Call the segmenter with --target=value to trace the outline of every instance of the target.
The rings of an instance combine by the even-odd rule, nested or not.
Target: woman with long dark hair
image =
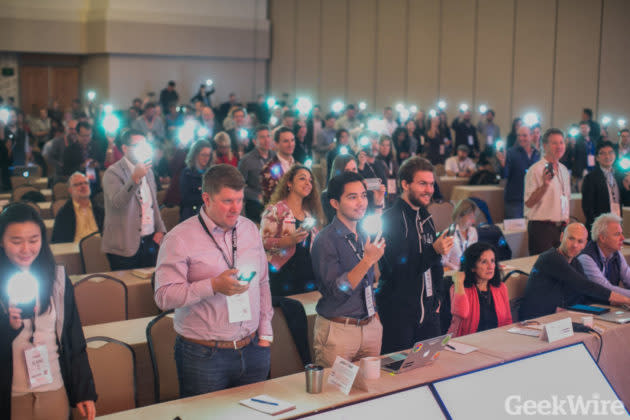
[[[512,324],[512,319],[507,288],[501,281],[496,259],[496,252],[492,245],[482,242],[478,242],[465,249],[461,265],[461,271],[454,276],[454,284],[450,289],[452,321],[449,330],[454,336],[460,336]]]
[[[513,119],[512,125],[511,126],[511,130],[508,134],[506,141],[507,141],[506,150],[513,146],[516,142],[517,138],[517,134],[518,130],[522,125],[523,124],[522,119],[517,117],[517,118]]]
[[[319,190],[315,182],[311,170],[301,165],[294,165],[280,180],[272,195],[268,206],[261,217],[261,233],[270,266],[270,284],[272,296],[284,296],[307,292],[315,289],[315,278],[313,272],[310,253],[312,242],[318,231],[318,227],[323,226],[324,218],[319,195]]]
[[[46,231],[43,221],[35,209],[23,203],[15,203],[6,207],[0,215],[0,359],[4,365],[1,376],[0,417],[16,419],[69,419],[70,406],[76,406],[83,417],[94,419],[96,394],[92,375],[86,351],[86,345],[74,297],[73,286],[61,266],[57,267],[46,238]],[[16,297],[9,291],[17,289],[34,294],[32,301],[16,305]],[[48,372],[33,372],[30,367],[37,364],[46,366]]]

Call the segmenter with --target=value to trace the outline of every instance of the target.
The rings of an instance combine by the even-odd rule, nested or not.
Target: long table
[[[595,336],[584,333],[576,333],[572,336],[553,343],[548,343],[537,338],[507,333],[508,326],[462,337],[457,337],[456,341],[475,346],[479,350],[465,355],[444,351],[434,364],[401,374],[393,375],[382,373],[379,379],[371,382],[364,391],[354,387],[348,397],[326,383],[330,370],[325,370],[323,393],[314,395],[305,393],[304,373],[299,373],[259,383],[118,413],[103,417],[109,419],[134,419],[138,418],[171,419],[177,416],[188,419],[205,419],[210,413],[217,418],[267,418],[264,414],[239,406],[238,401],[262,394],[289,401],[296,405],[296,409],[276,417],[288,418],[338,406],[428,383],[448,377],[491,366],[583,341],[590,353],[595,357],[599,350],[599,341]],[[630,406],[630,365],[627,361],[627,344],[630,339],[630,325],[620,325],[599,321],[595,324],[606,329],[603,333],[604,344],[599,364],[626,406]],[[569,317],[578,321],[583,314],[564,312],[540,318],[543,323]]]

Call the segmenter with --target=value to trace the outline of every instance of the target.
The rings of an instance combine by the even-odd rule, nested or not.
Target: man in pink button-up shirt
[[[228,165],[214,165],[204,175],[202,189],[203,207],[197,217],[192,217],[181,223],[166,235],[159,252],[156,272],[155,301],[162,310],[175,309],[174,327],[177,333],[175,353],[181,396],[185,397],[265,380],[269,372],[270,358],[269,346],[273,339],[271,323],[273,312],[269,285],[267,260],[260,236],[254,223],[240,215],[243,203],[244,179],[237,169]]]

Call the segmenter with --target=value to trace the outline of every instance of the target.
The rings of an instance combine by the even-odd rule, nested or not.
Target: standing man
[[[166,134],[164,121],[161,116],[156,115],[157,112],[155,103],[149,102],[145,105],[144,113],[135,120],[132,124],[132,128],[141,131],[150,143],[157,142],[161,143],[166,139]]]
[[[551,248],[559,246],[561,233],[569,218],[569,206],[571,193],[569,172],[565,166],[559,162],[565,151],[564,135],[562,131],[556,128],[550,128],[545,133],[542,140],[544,151],[544,158],[532,165],[527,172],[525,178],[525,191],[524,196],[525,210],[524,214],[528,221],[529,255],[539,254]]]
[[[601,134],[601,127],[597,122],[593,120],[593,113],[592,109],[588,108],[583,108],[581,122],[586,122],[589,127],[589,131],[594,143],[596,143],[599,141]]]
[[[176,226],[166,237],[159,253],[155,281],[155,301],[162,310],[175,309],[174,328],[177,333],[175,355],[181,397],[187,397],[266,380],[270,369],[270,344],[273,340],[271,321],[273,316],[266,255],[258,230],[253,222],[241,216],[245,182],[237,169],[229,165],[219,163],[204,173],[202,189],[203,208],[196,217],[192,217]],[[248,281],[239,281],[239,273]]]
[[[504,190],[504,197],[505,219],[523,218],[524,212],[524,202],[523,197],[524,191],[525,177],[529,167],[540,159],[540,154],[533,146],[531,132],[529,126],[523,125],[517,130],[517,143],[508,150],[506,155],[503,150],[498,150],[496,154],[498,161],[502,168],[502,177],[507,180]]]
[[[485,117],[485,121],[481,120],[477,126],[477,133],[485,143],[484,149],[491,148],[494,144],[500,137],[500,127],[494,123],[495,111],[489,108],[484,115],[483,113],[483,117]]]
[[[353,362],[367,356],[379,356],[381,348],[382,326],[376,313],[372,286],[374,282],[374,266],[382,256],[385,249],[384,238],[374,243],[357,229],[357,224],[363,217],[367,208],[367,193],[362,176],[352,172],[345,172],[331,179],[328,185],[328,196],[331,206],[337,211],[333,221],[318,234],[313,244],[311,253],[313,268],[319,291],[323,294],[316,306],[317,316],[315,321],[313,346],[315,363],[328,367],[332,366],[337,356]]]
[[[292,129],[282,126],[275,131],[274,137],[274,141],[276,148],[276,155],[271,158],[264,166],[260,174],[261,183],[263,198],[263,204],[267,204],[274,190],[280,179],[293,165],[295,161],[293,157],[293,153],[295,148],[295,138]]]
[[[596,143],[590,134],[590,125],[586,122],[581,122],[579,127],[580,133],[576,140],[572,165],[572,174],[576,181],[579,191],[584,177],[594,169],[596,165]]]
[[[604,213],[612,213],[621,218],[621,193],[620,188],[621,184],[621,178],[614,173],[613,166],[615,159],[615,154],[614,145],[609,141],[603,141],[598,144],[596,155],[596,159],[598,164],[584,179],[582,185],[582,207],[586,220],[586,227],[589,232],[595,218]]]
[[[121,135],[122,152],[125,156],[107,169],[103,177],[103,187],[105,202],[105,218],[102,243],[102,249],[108,256],[112,270],[119,270],[154,266],[157,258],[157,249],[166,231],[165,226],[161,218],[156,192],[155,176],[151,168],[152,164],[149,146],[142,132],[130,128]]]
[[[470,150],[470,156],[478,156],[480,151],[479,143],[477,135],[477,131],[471,120],[472,117],[470,109],[463,112],[462,117],[453,121],[452,127],[455,133],[455,147],[462,145],[466,145]]]
[[[335,148],[335,142],[336,132],[335,128],[336,119],[335,114],[330,113],[325,116],[325,124],[322,130],[318,134],[316,138],[316,145],[313,147],[316,155],[316,160],[322,164],[326,161],[327,153]]]
[[[78,242],[83,238],[94,232],[102,232],[104,217],[104,210],[91,200],[90,182],[86,176],[76,171],[68,180],[68,190],[71,197],[58,212],[55,218],[51,239],[51,243]]]
[[[384,236],[387,246],[381,265],[381,275],[377,297],[379,312],[383,326],[383,354],[410,348],[418,341],[441,335],[439,308],[444,288],[443,279],[442,256],[447,255],[453,245],[453,238],[445,235],[436,238],[435,226],[427,209],[433,195],[435,178],[433,165],[426,159],[416,156],[406,160],[400,168],[398,174],[398,183],[403,193],[383,215]]]
[[[176,83],[172,80],[168,82],[167,87],[161,91],[159,100],[162,110],[162,115],[167,115],[169,106],[172,103],[178,103],[179,96],[175,89]]]
[[[245,154],[238,164],[238,169],[245,180],[245,188],[244,192],[245,200],[245,216],[256,223],[260,224],[260,217],[264,208],[263,203],[263,195],[260,175],[264,167],[276,154],[271,150],[272,144],[271,136],[269,127],[265,125],[261,125],[255,128],[255,149]]]

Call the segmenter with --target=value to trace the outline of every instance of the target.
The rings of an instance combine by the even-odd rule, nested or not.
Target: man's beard
[[[412,194],[409,194],[408,197],[409,200],[412,205],[416,207],[424,207],[427,205],[423,203],[417,198]]]

